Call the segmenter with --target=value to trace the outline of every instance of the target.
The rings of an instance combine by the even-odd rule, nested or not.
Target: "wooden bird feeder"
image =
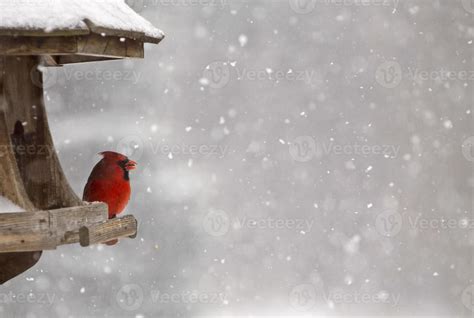
[[[163,33],[128,7],[123,0],[30,0],[26,1],[0,0],[0,195],[8,199],[26,211],[17,213],[0,213],[0,285],[27,270],[38,262],[43,250],[51,250],[60,245],[80,243],[83,247],[123,237],[135,237],[137,230],[137,220],[130,215],[120,219],[108,220],[107,206],[102,203],[83,203],[70,187],[58,160],[49,129],[43,95],[42,74],[37,66],[61,66],[65,64],[128,58],[144,58],[144,42],[159,43],[164,37]]]

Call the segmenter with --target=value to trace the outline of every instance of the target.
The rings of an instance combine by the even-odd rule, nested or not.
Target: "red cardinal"
[[[83,201],[92,202],[103,202],[108,205],[109,213],[109,219],[114,218],[124,210],[129,201],[131,192],[129,175],[129,171],[133,170],[137,167],[137,163],[118,153],[110,151],[106,151],[99,154],[104,157],[93,169],[84,190],[83,197]],[[117,243],[116,239],[105,244],[112,245]]]

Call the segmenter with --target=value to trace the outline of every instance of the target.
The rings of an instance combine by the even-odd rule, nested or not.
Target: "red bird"
[[[106,151],[99,154],[104,157],[96,165],[93,169],[84,190],[83,197],[83,201],[92,202],[103,202],[108,205],[109,215],[109,219],[114,218],[123,211],[129,202],[131,191],[129,175],[129,171],[134,170],[138,166],[136,162],[129,159],[122,154],[110,151]],[[117,241],[106,242],[109,245],[114,245]]]

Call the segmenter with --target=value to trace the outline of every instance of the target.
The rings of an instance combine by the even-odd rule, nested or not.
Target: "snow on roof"
[[[163,39],[164,35],[162,31],[156,28],[149,22],[135,12],[122,0],[0,0],[0,35],[12,35],[37,36],[60,35],[64,36],[94,33],[131,38],[147,42],[157,43]]]

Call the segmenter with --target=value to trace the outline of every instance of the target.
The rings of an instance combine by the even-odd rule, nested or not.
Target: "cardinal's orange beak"
[[[137,165],[136,161],[130,160],[125,164],[125,169],[129,171],[132,170],[136,169]]]

